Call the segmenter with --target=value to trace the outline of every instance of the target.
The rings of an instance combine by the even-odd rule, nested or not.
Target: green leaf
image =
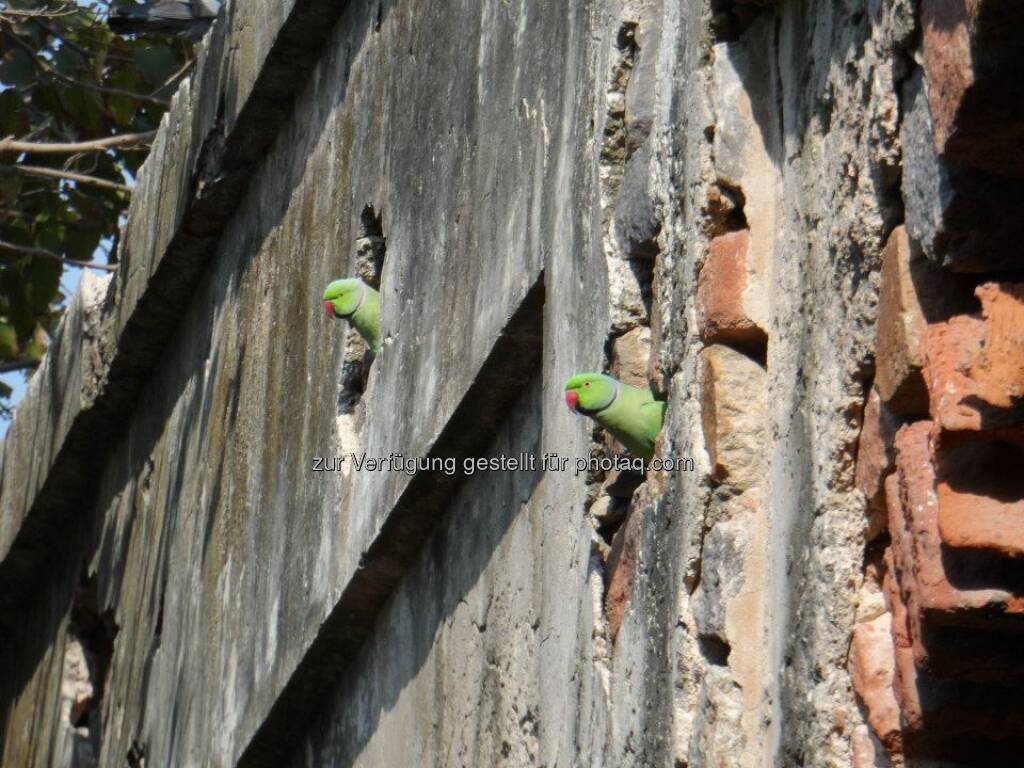
[[[13,173],[4,172],[0,172],[0,202],[5,203],[9,203],[18,199],[22,188],[23,177]]]
[[[151,41],[135,50],[134,57],[135,67],[146,81],[151,90],[161,85],[177,71],[180,65],[174,54],[166,45],[156,44]]]
[[[18,342],[17,335],[14,326],[4,321],[0,321],[0,359],[5,360],[13,359],[17,355],[18,349]]]
[[[35,258],[30,271],[28,287],[29,293],[29,300],[33,309],[40,313],[44,313],[57,298],[59,290],[59,282],[64,266],[59,262],[44,258]]]
[[[73,116],[76,125],[84,135],[95,135],[101,133],[104,124],[103,107],[99,95],[86,89],[69,87],[64,89],[61,98],[62,103],[69,115]]]
[[[19,48],[12,48],[5,52],[0,62],[0,81],[8,85],[19,87],[26,86],[32,83],[38,73],[27,52]]]
[[[37,363],[40,362],[48,347],[48,340],[46,332],[42,325],[37,325],[32,337],[25,346],[23,357],[26,359]]]
[[[79,227],[67,227],[66,231],[64,252],[67,257],[79,261],[91,261],[102,237],[102,230],[95,228]]]
[[[13,136],[20,137],[28,132],[30,125],[28,112],[18,91],[12,88],[0,92],[0,136]]]

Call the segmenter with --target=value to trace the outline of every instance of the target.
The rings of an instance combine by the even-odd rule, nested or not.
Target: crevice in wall
[[[147,768],[146,753],[146,745],[138,741],[133,741],[126,755],[126,761],[128,768]]]
[[[715,43],[733,42],[738,40],[759,15],[766,12],[772,12],[771,6],[775,0],[767,0],[763,2],[751,1],[744,2],[736,0],[711,0],[711,16],[710,29]]]
[[[746,199],[741,188],[731,184],[723,179],[718,179],[710,190],[704,212],[704,230],[708,239],[731,232],[738,232],[749,228],[744,209]],[[713,137],[709,141],[713,144]]]
[[[96,579],[83,577],[74,596],[67,633],[61,690],[69,727],[72,731],[72,765],[78,768],[87,768],[98,765],[102,740],[104,698],[107,688],[114,643],[118,630],[111,611],[99,612]]]
[[[650,134],[654,115],[641,97],[652,85],[635,79],[648,70],[643,65],[641,10],[639,3],[627,3],[614,31],[611,70],[606,90],[606,107],[599,166],[603,232],[603,249],[607,269],[610,325],[601,368],[626,385],[650,388],[648,372],[652,343],[650,324],[653,311],[655,265],[661,250],[661,213],[653,188]],[[587,478],[587,514],[593,529],[593,550],[601,584],[602,615],[596,617],[595,636],[600,636],[609,656],[629,602],[641,538],[642,508],[649,503],[642,473],[615,469],[592,472]],[[623,455],[625,450],[603,430],[597,427],[592,434],[591,457],[613,457]],[[630,89],[639,88],[640,98]]]
[[[344,355],[338,378],[337,416],[337,431],[340,455],[358,451],[361,445],[361,433],[364,415],[362,402],[374,357],[359,333],[349,325],[346,331]],[[354,260],[351,274],[363,280],[367,285],[379,291],[386,253],[386,240],[383,228],[382,213],[378,213],[372,204],[367,204],[360,213],[359,234],[354,243]]]
[[[700,635],[698,638],[698,647],[703,658],[711,665],[716,666],[727,666],[731,648],[729,644],[720,638],[710,635]]]
[[[659,251],[660,219],[649,190],[649,149],[647,142],[651,128],[651,116],[644,114],[634,114],[630,106],[629,87],[642,52],[637,40],[639,22],[632,18],[623,18],[615,33],[612,68],[606,91],[606,109],[599,163],[603,232],[603,246],[609,277],[613,337],[625,333],[638,324],[649,325],[652,307],[654,266]],[[636,16],[628,7],[624,12],[627,16]]]

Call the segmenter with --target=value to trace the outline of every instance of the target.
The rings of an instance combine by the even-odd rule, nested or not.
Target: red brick
[[[938,153],[958,163],[1001,175],[1024,175],[1024,156],[1020,151],[1024,138],[1024,88],[1020,55],[1019,34],[1024,25],[1024,5],[1017,0],[922,0],[921,13],[923,32],[922,46],[929,106],[935,133],[935,148]]]
[[[606,564],[606,577],[605,612],[609,635],[613,642],[620,628],[631,596],[639,554],[643,522],[646,512],[646,504],[634,504],[626,519],[613,538]]]
[[[978,626],[942,626],[924,617],[916,600],[916,591],[904,588],[901,594],[895,595],[885,592],[891,611],[907,611],[899,620],[900,644],[909,651],[915,667],[940,677],[985,681],[1020,680],[1024,677],[1024,659],[1019,652],[1019,633],[1005,631],[1005,626],[989,626],[982,616]],[[897,566],[894,548],[889,549],[886,560],[889,568],[885,590],[898,589],[896,578],[908,578]],[[892,602],[898,598],[901,605],[893,609]]]
[[[748,267],[747,260],[750,238],[748,229],[724,234],[713,238],[710,244],[710,254],[699,272],[696,301],[699,334],[706,344],[721,342],[740,346],[749,345],[764,347],[767,336],[751,317],[748,305]]]
[[[980,413],[971,403],[963,404],[964,399],[976,397],[976,386],[968,373],[982,345],[985,332],[983,320],[968,316],[957,316],[944,323],[937,323],[927,328],[922,347],[925,360],[924,376],[929,393],[929,408],[931,417],[941,428],[949,430],[979,430],[982,426]]]
[[[889,748],[899,745],[900,729],[900,709],[894,691],[895,660],[890,613],[884,613],[870,621],[855,624],[850,652],[850,672],[854,689],[865,710],[868,724],[878,739]]]
[[[893,440],[900,423],[882,402],[876,389],[871,389],[864,410],[863,425],[859,436],[855,480],[857,487],[866,497],[868,510],[868,525],[867,540],[872,540],[886,528],[886,515],[884,479],[891,469],[893,462]]]
[[[1001,587],[1011,586],[1006,562],[967,551],[955,552],[944,551],[938,525],[938,504],[935,473],[931,459],[930,434],[934,425],[926,420],[900,429],[895,439],[897,479],[889,481],[887,497],[894,563],[904,599],[927,620],[936,624],[948,624],[1024,627],[1024,599]]]
[[[950,547],[987,550],[1009,557],[1024,556],[1024,462],[1024,445],[993,439],[982,433],[967,439],[941,439],[937,448],[939,527],[943,543]]]
[[[942,679],[916,667],[908,625],[911,614],[890,571],[883,585],[892,620],[894,659],[894,689],[901,711],[902,734],[900,747],[906,756],[924,756],[963,761],[969,765],[1001,765],[1022,748],[1021,737],[1024,720],[1018,686]]]
[[[970,377],[978,383],[977,396],[993,407],[1012,408],[1024,394],[1024,284],[1010,284],[988,283],[977,288],[976,293],[982,304],[982,313],[985,319],[986,333],[984,345],[971,368]]]
[[[1016,316],[1015,299],[993,299],[993,291],[1017,290],[1016,286],[985,286],[978,292],[986,301],[992,320],[963,315],[926,327],[922,349],[924,360],[924,378],[928,390],[931,418],[944,430],[958,430],[1002,432],[1004,437],[1024,437],[1024,399],[1012,397],[1020,385],[1019,364],[1012,352],[1020,342],[1019,333],[1006,319]],[[1000,350],[1012,356],[1010,360],[1001,361],[996,357]],[[994,406],[993,402],[1008,403],[1010,407]]]

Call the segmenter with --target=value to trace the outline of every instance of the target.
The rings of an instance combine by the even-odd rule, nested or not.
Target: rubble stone
[[[701,412],[705,439],[716,477],[722,482],[741,491],[756,487],[763,479],[765,453],[765,371],[760,365],[743,354],[723,345],[712,345],[700,353],[703,374],[701,390]]]

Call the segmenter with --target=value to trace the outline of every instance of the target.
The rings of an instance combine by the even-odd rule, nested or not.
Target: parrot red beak
[[[570,390],[565,392],[565,400],[569,409],[574,412],[577,410],[578,402],[578,396],[577,392],[573,390]]]
[[[324,309],[328,317],[335,317],[333,305],[331,301],[324,301],[323,304]]]

